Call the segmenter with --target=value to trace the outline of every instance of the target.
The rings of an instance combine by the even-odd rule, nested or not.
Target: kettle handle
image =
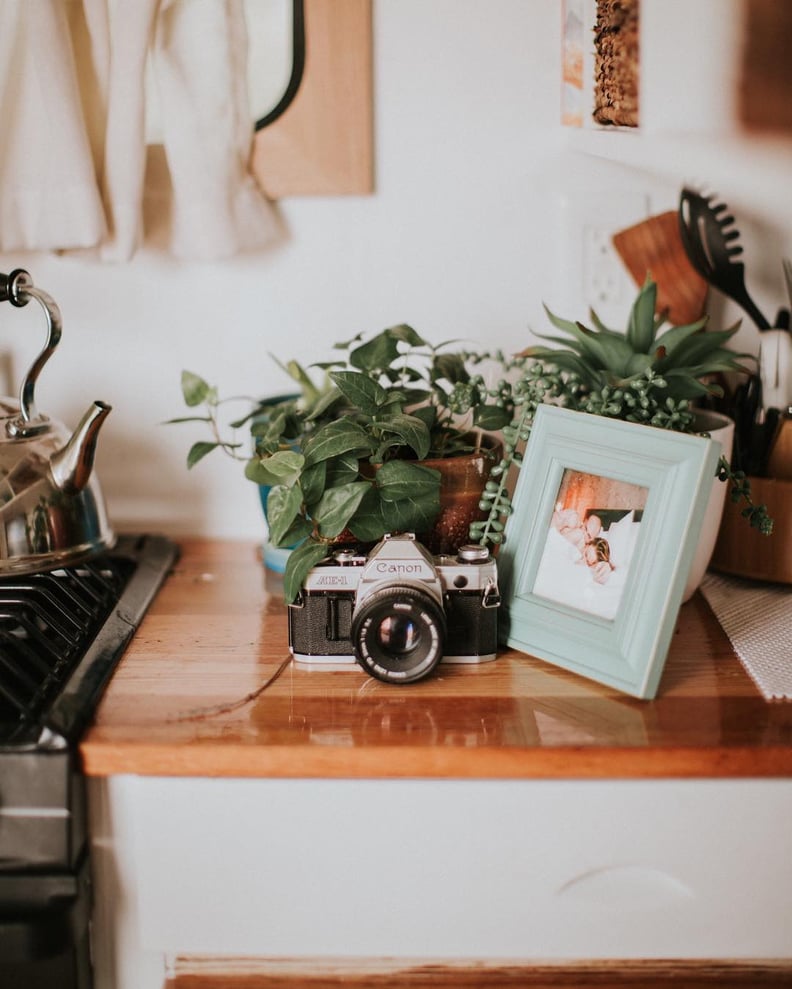
[[[61,337],[62,329],[62,321],[59,308],[49,294],[35,287],[28,272],[22,269],[16,269],[8,275],[0,274],[0,302],[6,300],[16,307],[23,307],[34,297],[44,309],[48,328],[45,346],[33,362],[23,380],[20,390],[20,415],[9,422],[6,428],[9,435],[13,437],[25,437],[33,435],[47,428],[48,421],[46,416],[39,414],[36,407],[34,392],[39,373],[55,349]]]

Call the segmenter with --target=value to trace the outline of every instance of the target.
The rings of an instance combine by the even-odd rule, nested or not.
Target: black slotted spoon
[[[706,197],[686,186],[681,193],[679,209],[680,234],[685,250],[692,265],[705,280],[739,305],[751,318],[760,330],[768,330],[772,326],[750,297],[745,285],[745,268],[742,260],[736,260],[743,252],[738,229],[733,226],[735,220],[724,203],[713,204],[714,196]]]

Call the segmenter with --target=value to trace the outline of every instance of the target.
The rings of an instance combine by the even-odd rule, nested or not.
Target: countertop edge
[[[203,746],[193,754],[179,746],[138,743],[86,743],[80,746],[83,772],[91,778],[125,774],[144,776],[179,777],[374,779],[438,779],[479,780],[725,778],[792,778],[792,750],[784,746],[722,748],[680,747],[642,750],[591,746],[507,750],[480,748],[466,752],[418,747],[380,747],[346,751],[278,746],[255,747],[248,745]]]

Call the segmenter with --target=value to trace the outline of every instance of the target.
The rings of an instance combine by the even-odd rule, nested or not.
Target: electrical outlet
[[[584,294],[590,305],[597,307],[617,305],[625,299],[625,282],[623,265],[611,241],[611,234],[604,226],[588,225],[583,228],[583,267],[582,278]]]
[[[593,174],[590,185],[578,183],[576,187],[564,190],[560,198],[558,280],[555,297],[563,296],[555,309],[565,315],[576,311],[581,319],[589,307],[593,307],[604,322],[617,326],[623,326],[638,289],[613,245],[612,238],[614,234],[647,218],[650,210],[650,191],[620,186],[615,176],[610,183]]]

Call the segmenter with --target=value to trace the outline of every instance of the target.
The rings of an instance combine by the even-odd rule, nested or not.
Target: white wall
[[[217,264],[183,264],[151,251],[140,251],[130,264],[112,265],[72,257],[0,255],[0,271],[22,266],[59,302],[65,320],[62,346],[40,378],[37,393],[39,408],[72,424],[92,399],[101,398],[115,406],[101,437],[97,466],[116,527],[256,539],[263,533],[255,488],[242,478],[242,466],[215,454],[188,473],[184,465],[187,448],[204,434],[193,426],[162,426],[163,420],[184,414],[178,380],[183,367],[202,374],[227,394],[262,395],[289,385],[267,355],[311,361],[328,357],[331,342],[406,320],[434,341],[459,336],[507,349],[525,345],[530,328],[543,329],[542,299],[572,315],[583,301],[565,281],[565,244],[557,223],[560,198],[569,175],[595,196],[616,195],[631,185],[653,194],[653,206],[672,208],[674,188],[565,152],[566,135],[558,124],[561,3],[555,0],[374,0],[376,192],[372,197],[292,200],[280,204],[289,239],[266,253]],[[0,311],[0,347],[12,347],[17,375],[32,357],[44,328],[33,308]]]
[[[533,261],[543,250],[534,215],[542,195],[530,176],[557,143],[557,57],[560,27],[554,0],[505,0],[484,4],[474,0],[383,0],[374,4],[376,193],[373,197],[293,200],[281,204],[289,241],[263,255],[214,264],[177,264],[166,256],[141,251],[128,265],[113,266],[69,257],[0,256],[0,271],[23,265],[58,302],[64,315],[63,345],[38,382],[39,407],[72,423],[95,397],[115,406],[101,439],[97,466],[115,524],[213,535],[258,536],[261,526],[255,488],[243,479],[241,466],[215,455],[188,473],[183,463],[190,443],[203,435],[191,427],[163,427],[159,422],[184,413],[178,380],[183,367],[203,374],[228,394],[264,394],[288,384],[267,355],[306,360],[327,358],[331,342],[407,320],[432,339],[463,336],[511,345],[523,341],[529,313],[542,292]],[[21,326],[27,311],[2,311],[2,345],[12,344],[21,371],[32,354]],[[29,320],[34,341],[38,332],[38,318]],[[536,30],[537,19],[548,22],[542,33]]]

